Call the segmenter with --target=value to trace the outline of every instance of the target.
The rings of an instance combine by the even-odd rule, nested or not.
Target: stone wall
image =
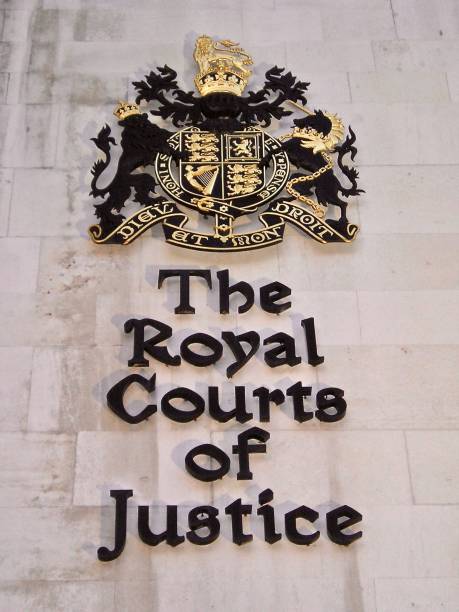
[[[156,0],[5,0],[1,1],[0,84],[1,109],[0,232],[1,325],[0,544],[0,609],[6,612],[29,610],[108,611],[306,610],[310,612],[387,612],[457,610],[459,606],[459,426],[457,373],[458,343],[459,39],[459,12],[456,0],[272,0],[266,1]],[[203,33],[237,39],[256,59],[254,87],[270,64],[284,65],[311,84],[308,104],[338,113],[358,133],[360,178],[366,193],[350,206],[350,216],[363,228],[354,245],[321,247],[289,229],[283,245],[258,252],[215,256],[166,246],[158,230],[127,247],[96,247],[88,241],[85,230],[92,221],[88,170],[98,154],[89,139],[108,121],[119,136],[112,113],[114,102],[133,93],[129,82],[164,62],[177,69],[182,83],[191,90],[194,67],[191,55],[196,35]],[[103,399],[108,388],[127,373],[132,340],[123,333],[123,321],[132,316],[150,316],[167,322],[180,332],[225,329],[296,330],[301,316],[314,316],[324,365],[270,370],[260,358],[239,372],[234,383],[286,387],[299,379],[313,387],[342,386],[348,402],[348,416],[337,424],[296,423],[286,411],[274,408],[268,454],[253,458],[254,481],[236,481],[235,470],[215,486],[197,482],[183,470],[184,453],[199,442],[215,442],[229,453],[241,426],[219,426],[206,415],[193,424],[178,425],[158,414],[139,426],[126,425],[108,410]],[[278,511],[302,504],[319,509],[322,537],[310,547],[298,547],[284,539],[269,547],[253,517],[254,542],[238,549],[231,541],[228,517],[223,518],[223,536],[211,546],[149,547],[139,541],[132,506],[126,550],[115,563],[98,562],[96,549],[113,541],[113,507],[109,488],[134,488],[136,503],[156,504],[158,528],[164,504],[179,503],[183,528],[189,506],[210,502],[222,508],[237,496],[256,505],[259,490],[271,486]],[[247,279],[256,286],[277,279],[293,288],[293,308],[277,318],[255,308],[245,315],[221,315],[201,284],[194,287],[200,315],[173,316],[174,288],[155,289],[159,267],[229,268],[233,280]],[[326,536],[323,518],[327,509],[346,503],[364,513],[363,538],[347,549],[334,545]],[[171,386],[188,385],[201,392],[209,384],[221,386],[231,407],[231,387],[218,367],[199,370],[186,363],[179,368],[156,367],[161,394]]]

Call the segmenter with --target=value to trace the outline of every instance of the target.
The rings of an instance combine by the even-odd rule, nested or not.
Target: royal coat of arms
[[[282,241],[286,223],[290,223],[320,243],[352,242],[359,228],[347,220],[347,198],[362,193],[357,184],[358,172],[344,161],[345,156],[356,157],[355,135],[350,127],[346,138],[344,125],[339,117],[325,111],[307,109],[305,93],[309,84],[276,66],[266,72],[264,87],[259,91],[242,95],[251,74],[252,59],[238,44],[228,40],[215,41],[206,35],[197,38],[194,57],[200,69],[194,81],[201,96],[181,90],[177,84],[175,71],[166,66],[153,71],[142,81],[133,83],[138,93],[135,103],[120,102],[114,112],[121,127],[121,152],[113,180],[105,187],[100,187],[101,176],[111,161],[111,146],[117,144],[106,124],[93,141],[104,154],[104,159],[96,161],[92,169],[91,196],[102,201],[94,205],[99,224],[89,227],[90,236],[98,244],[128,244],[154,225],[161,224],[167,241],[181,247],[212,251],[235,251],[266,247]],[[301,113],[288,133],[276,139],[265,131],[274,119],[279,120],[292,114],[288,104]],[[212,230],[208,234],[188,229],[188,210],[193,210],[213,222]],[[148,105],[150,115],[172,123],[179,130],[172,132],[158,125],[140,107],[141,102]],[[258,228],[241,232],[244,216],[258,213]],[[124,206],[132,200],[140,205],[139,210],[127,218],[122,213]],[[343,176],[349,186],[342,185]]]

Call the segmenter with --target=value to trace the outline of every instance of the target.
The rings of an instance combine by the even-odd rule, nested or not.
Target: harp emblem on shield
[[[186,171],[185,176],[189,184],[205,195],[210,195],[214,187],[219,171],[219,166],[204,165],[195,169],[190,164],[184,167]]]

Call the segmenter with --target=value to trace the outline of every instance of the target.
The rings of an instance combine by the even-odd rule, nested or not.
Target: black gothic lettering
[[[208,389],[209,413],[212,418],[221,423],[227,422],[233,418],[235,418],[240,423],[245,423],[253,418],[253,414],[247,412],[246,407],[246,392],[244,386],[234,386],[235,400],[235,409],[228,411],[223,411],[220,406],[219,397],[219,392],[218,387],[210,386]]]
[[[321,422],[335,422],[340,420],[345,417],[347,404],[344,398],[344,392],[342,389],[329,387],[318,391],[316,398],[316,404],[318,409],[315,413],[315,415]],[[326,411],[330,408],[334,408],[334,412],[332,413]]]
[[[293,401],[294,415],[295,420],[301,423],[309,420],[313,418],[313,411],[305,411],[304,406],[304,402],[303,400],[311,395],[312,387],[308,386],[309,387],[303,387],[300,381],[289,387],[286,391],[286,396],[292,397]]]
[[[157,411],[157,406],[153,404],[148,405],[137,415],[132,415],[127,412],[124,405],[124,395],[127,390],[132,384],[137,383],[150,393],[155,389],[156,379],[156,373],[149,379],[137,374],[131,374],[126,377],[114,385],[107,393],[107,406],[120,418],[130,424],[137,424],[147,419]]]
[[[260,337],[258,333],[254,331],[250,331],[237,335],[232,332],[224,331],[222,334],[222,338],[227,344],[233,353],[236,359],[236,361],[227,368],[226,372],[229,379],[246,364],[253,356],[257,351],[260,345]],[[250,350],[246,353],[243,348],[242,343],[246,343],[250,345]]]
[[[239,498],[225,508],[225,514],[230,515],[232,523],[232,538],[234,543],[240,545],[253,540],[253,534],[245,534],[243,530],[243,516],[250,515],[252,511],[252,505],[246,504],[242,504],[242,500]]]
[[[149,361],[143,357],[146,351],[150,356],[167,365],[178,366],[181,362],[180,356],[171,356],[166,347],[162,347],[156,346],[159,342],[163,342],[172,336],[172,328],[161,322],[153,319],[145,318],[143,319],[130,319],[124,323],[124,329],[125,333],[130,333],[134,328],[134,355],[128,362],[129,367],[145,367],[149,365]],[[155,328],[159,332],[153,338],[145,339],[145,330],[146,326]]]
[[[188,517],[188,522],[190,530],[186,535],[187,539],[192,543],[198,545],[206,545],[212,543],[219,537],[220,531],[220,523],[217,517],[220,511],[212,506],[199,506],[190,510]],[[209,532],[208,535],[204,536],[197,534],[196,531],[203,528],[207,528]]]
[[[295,339],[288,334],[280,332],[267,337],[263,342],[264,346],[275,343],[279,345],[265,352],[264,359],[266,363],[269,367],[274,368],[283,365],[288,365],[291,367],[298,365],[301,361],[301,357],[297,356],[295,352]]]
[[[324,357],[318,355],[317,350],[316,336],[315,329],[314,318],[310,316],[310,318],[302,320],[301,323],[305,331],[308,356],[308,363],[315,367],[323,363],[324,361]]]
[[[156,534],[152,532],[149,526],[149,506],[138,506],[138,530],[140,539],[145,543],[151,546],[156,546],[164,540],[167,544],[174,547],[184,542],[185,538],[186,537],[178,535],[177,514],[177,505],[167,505],[166,530],[159,534]]]
[[[101,561],[107,562],[115,559],[120,556],[124,549],[126,541],[127,511],[127,499],[133,496],[133,490],[111,490],[109,495],[116,500],[115,513],[115,542],[114,549],[110,550],[106,547],[100,547],[97,552],[98,558]]]
[[[260,288],[260,302],[261,308],[267,312],[278,314],[290,308],[292,303],[290,301],[279,304],[275,302],[291,295],[291,289],[282,283],[276,281],[268,284]]]
[[[228,472],[230,468],[230,459],[226,453],[214,445],[212,444],[202,444],[189,451],[185,458],[185,465],[188,472],[195,478],[204,482],[211,482],[224,477]],[[220,467],[213,469],[201,467],[195,462],[195,457],[199,455],[206,455],[218,462]]]
[[[219,537],[221,528],[218,509],[212,506],[203,505],[191,509],[188,515],[189,531],[184,535],[178,534],[178,509],[176,505],[166,505],[166,530],[155,534],[150,527],[150,507],[142,505],[138,507],[138,531],[141,541],[153,548],[163,542],[175,548],[186,540],[196,545],[206,545],[212,543]],[[284,514],[286,539],[297,545],[308,546],[319,539],[321,531],[312,529],[319,516],[318,511],[302,505]],[[347,546],[362,537],[362,531],[344,532],[362,520],[362,515],[351,507],[344,505],[326,513],[326,521],[328,536],[335,544]],[[100,547],[97,552],[100,561],[111,561],[119,557],[125,548],[127,531],[127,500],[133,496],[133,490],[111,490],[110,495],[116,500],[115,513],[115,542],[112,551],[106,547]],[[268,488],[260,492],[258,496],[259,505],[255,514],[263,519],[264,540],[272,545],[282,539],[282,533],[276,530],[276,512],[271,504],[274,496],[273,491]],[[225,514],[231,516],[232,534],[232,541],[239,545],[253,540],[253,534],[244,533],[244,517],[252,515],[252,504],[243,504],[240,497],[225,507]],[[194,458],[199,454],[207,455],[220,462],[220,468],[214,472],[221,470],[226,473],[229,469],[229,457],[213,445],[205,444],[194,449],[187,456],[187,468],[204,470],[194,463]],[[306,525],[307,533],[302,532],[304,527],[299,528],[302,520]],[[215,478],[201,478],[201,480],[209,481]],[[205,470],[208,477],[213,470]]]
[[[327,513],[326,517],[327,525],[327,532],[329,537],[334,543],[347,546],[358,539],[362,537],[362,531],[355,532],[347,535],[343,530],[361,521],[362,519],[362,515],[354,509],[346,505],[344,505]],[[342,521],[343,517],[347,520]]]
[[[297,519],[304,519],[312,523],[317,520],[319,514],[314,510],[305,506],[301,506],[285,514],[285,530],[287,539],[293,543],[300,545],[309,545],[316,541],[320,537],[320,532],[318,531],[311,534],[303,534],[298,531],[297,524]]]
[[[254,305],[254,291],[250,284],[244,281],[240,281],[230,286],[229,281],[229,270],[217,271],[217,275],[219,282],[219,290],[220,312],[222,314],[228,314],[230,309],[229,302],[230,295],[234,293],[241,293],[245,298],[246,302],[238,307],[238,312],[241,313],[247,312]]]
[[[185,423],[195,420],[203,414],[205,407],[204,399],[196,392],[188,388],[182,387],[178,387],[166,393],[161,400],[161,410],[167,417],[176,422]],[[189,411],[176,408],[170,402],[174,399],[182,399],[189,402],[194,405],[194,410]]]
[[[266,444],[263,444],[270,439],[270,433],[258,427],[253,427],[238,435],[238,443],[232,447],[232,453],[238,455],[239,461],[239,471],[237,474],[237,480],[251,480],[253,476],[249,466],[249,455],[253,453],[266,453]],[[263,443],[260,444],[248,444],[248,440],[256,440]]]
[[[221,343],[210,335],[203,333],[195,333],[187,337],[181,344],[180,350],[182,358],[189,363],[198,367],[205,367],[214,364],[222,357],[223,347]],[[191,344],[201,344],[210,349],[211,354],[207,355],[203,355],[195,352],[190,349]]]
[[[190,277],[199,277],[204,279],[211,290],[212,288],[211,270],[159,270],[158,279],[158,290],[162,287],[163,282],[168,278],[175,277],[179,277],[180,281],[180,301],[178,306],[174,310],[175,314],[195,314],[195,308],[190,305]]]
[[[284,394],[280,389],[276,389],[270,392],[268,388],[264,387],[259,387],[253,391],[253,396],[258,398],[259,402],[259,418],[260,422],[270,422],[270,403],[272,402],[278,405],[282,404],[285,400]]]
[[[260,506],[257,510],[257,515],[263,517],[264,525],[264,540],[270,544],[273,544],[282,538],[282,534],[276,532],[275,525],[275,517],[274,508],[267,504],[273,500],[273,491],[270,489],[266,489],[259,494],[259,502]]]

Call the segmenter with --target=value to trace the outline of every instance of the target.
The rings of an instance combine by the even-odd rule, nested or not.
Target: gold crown
[[[231,93],[240,96],[245,88],[252,71],[244,67],[253,64],[252,58],[236,43],[229,40],[214,41],[210,36],[202,35],[196,41],[194,58],[199,66],[199,72],[195,78],[196,87],[202,96],[217,92]]]
[[[119,102],[113,113],[117,118],[121,121],[132,115],[140,114],[140,110],[139,106],[135,103],[130,103],[127,101],[119,101]]]

